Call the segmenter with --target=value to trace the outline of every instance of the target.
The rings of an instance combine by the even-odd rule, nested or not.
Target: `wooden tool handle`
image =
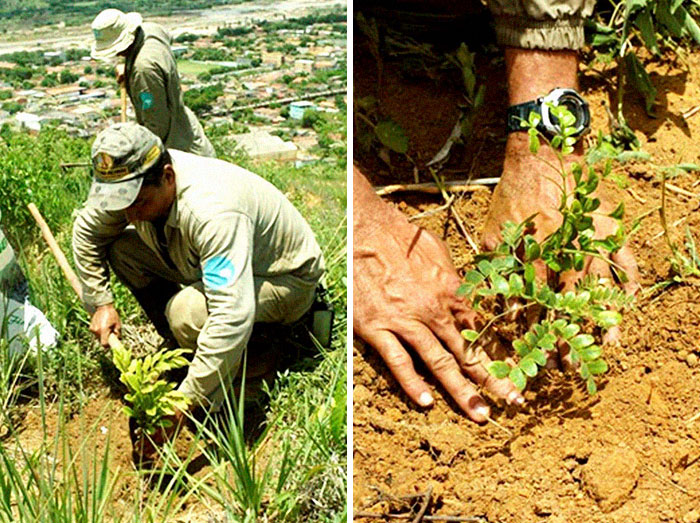
[[[59,265],[71,286],[81,300],[83,299],[82,292],[82,287],[78,278],[73,270],[40,212],[34,203],[29,203],[28,206],[30,212],[36,221],[49,248],[56,259]]]
[[[121,123],[126,122],[127,118],[126,111],[127,113],[127,95],[126,88],[123,82],[120,87],[121,101]]]

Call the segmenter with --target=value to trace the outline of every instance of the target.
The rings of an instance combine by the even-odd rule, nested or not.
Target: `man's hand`
[[[534,214],[535,238],[540,242],[560,226],[562,218],[558,211],[561,194],[561,176],[553,166],[558,166],[559,162],[553,150],[546,144],[542,144],[536,158],[529,150],[529,137],[524,131],[508,135],[503,171],[501,179],[494,193],[482,237],[482,243],[487,250],[493,250],[501,241],[501,225],[508,221],[520,223]],[[552,51],[506,47],[505,56],[509,104],[514,105],[533,100],[545,95],[555,88],[578,88],[578,54],[571,50]],[[610,266],[604,259],[589,256],[585,261],[583,272],[570,271],[560,275],[557,283],[565,290],[570,289],[586,274],[595,274],[612,282]],[[610,260],[624,270],[629,280],[621,285],[629,293],[634,293],[638,288],[638,270],[634,257],[629,247],[623,246],[618,252],[610,256]],[[613,210],[602,194],[597,194],[602,204],[593,217],[595,239],[602,239],[616,232],[617,223],[606,215]],[[579,142],[574,153],[567,158],[567,167],[574,162],[583,163],[583,145]],[[546,266],[542,263],[535,263],[535,267],[538,278],[543,281],[548,280]],[[607,342],[619,338],[619,328],[613,327],[606,335]],[[568,191],[574,186],[572,177],[566,184]]]
[[[482,347],[471,347],[459,334],[462,327],[477,328],[478,317],[456,293],[460,280],[444,244],[429,233],[409,223],[403,215],[380,200],[364,177],[354,168],[354,263],[353,278],[354,300],[354,332],[377,350],[403,389],[414,402],[425,407],[434,403],[429,387],[415,371],[410,357],[402,342],[412,347],[465,413],[476,422],[483,422],[489,415],[489,408],[465,374],[474,382],[511,404],[522,404],[524,400],[510,380],[493,378],[483,366],[491,360]]]
[[[482,243],[486,250],[494,250],[501,242],[501,226],[508,221],[518,223],[535,214],[533,235],[540,242],[560,226],[562,218],[558,210],[561,197],[561,174],[551,166],[559,164],[555,154],[548,145],[543,144],[536,157],[529,150],[529,139],[527,133],[513,133],[508,138],[502,176],[493,196],[482,237]],[[613,282],[609,264],[604,259],[588,257],[582,272],[571,271],[562,274],[558,282],[564,289],[571,289],[579,279],[589,272]],[[624,246],[610,257],[611,261],[622,268],[626,273],[629,280],[621,285],[629,293],[635,292],[638,286],[638,270],[633,254],[628,246]],[[592,216],[596,239],[602,239],[617,232],[617,222],[606,215],[614,210],[607,202],[604,195],[600,193],[596,196],[601,200],[601,206]],[[543,281],[547,281],[547,270],[542,262],[535,264],[538,277]],[[567,158],[569,165],[575,162],[582,163],[581,144],[578,150]],[[567,183],[567,190],[571,190],[575,184],[571,176]]]
[[[121,331],[121,325],[120,318],[118,313],[112,304],[107,304],[97,308],[91,319],[90,330],[96,336],[103,347],[109,347],[109,343],[108,339],[110,334],[114,333],[118,337],[120,337]]]
[[[123,84],[125,79],[125,64],[123,63],[119,63],[114,67],[115,77],[116,79],[118,84]]]

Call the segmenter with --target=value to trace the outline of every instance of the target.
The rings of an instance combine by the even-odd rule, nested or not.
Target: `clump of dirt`
[[[408,400],[373,349],[358,341],[354,341],[353,510],[380,513],[387,508],[386,497],[420,493],[433,486],[433,514],[480,517],[491,522],[600,523],[642,521],[649,523],[697,520],[700,468],[700,294],[697,282],[690,280],[641,294],[635,309],[624,316],[621,344],[603,347],[610,369],[601,382],[597,396],[589,396],[577,377],[548,370],[532,382],[526,392],[526,406],[517,410],[492,401],[492,417],[511,434],[489,424],[480,427],[467,419],[433,379],[424,374],[435,391],[436,402],[432,409],[420,410]],[[652,160],[614,166],[613,173],[625,181],[622,188],[607,180],[603,185],[610,199],[625,202],[627,227],[645,213],[640,230],[629,239],[639,265],[644,290],[670,279],[669,251],[656,210],[662,202],[658,166],[699,162],[700,115],[684,120],[680,115],[700,103],[700,52],[694,51],[684,64],[667,58],[651,66],[652,79],[660,93],[656,120],[648,117],[635,93],[627,93],[624,113]],[[428,159],[442,146],[455,122],[461,97],[450,84],[412,78],[409,85],[396,62],[383,62],[382,110],[402,125],[409,135],[410,150]],[[502,63],[496,56],[481,56],[476,64],[481,81],[487,84],[486,101],[467,145],[455,147],[455,153],[442,173],[449,179],[499,176],[502,165],[506,90]],[[469,269],[474,254],[452,217],[444,209],[414,222],[444,239],[459,270]],[[686,225],[696,236],[700,230],[699,199],[669,191],[665,207],[673,241],[683,245]],[[591,106],[594,131],[608,132],[604,104],[614,100],[613,88],[582,66],[580,77],[583,92]],[[463,194],[454,204],[473,240],[478,242],[491,194],[490,189]],[[355,161],[374,185],[412,181],[413,169],[401,170],[355,148]],[[376,95],[371,56],[361,43],[355,47],[355,97]],[[385,198],[408,216],[438,209],[442,203],[438,196],[403,194]],[[690,193],[700,193],[696,174],[679,175],[671,183]]]

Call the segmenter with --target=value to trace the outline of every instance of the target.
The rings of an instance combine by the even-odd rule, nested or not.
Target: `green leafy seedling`
[[[595,377],[608,370],[599,341],[602,332],[621,323],[621,311],[631,306],[634,299],[620,290],[609,286],[594,275],[587,275],[573,291],[558,292],[547,283],[535,280],[535,263],[543,263],[554,275],[571,270],[582,271],[586,258],[590,256],[606,260],[619,281],[627,281],[624,271],[609,260],[603,253],[616,253],[624,244],[625,234],[622,222],[624,207],[621,202],[608,216],[616,220],[618,225],[617,232],[601,240],[594,237],[593,215],[598,213],[601,201],[594,195],[601,177],[590,167],[584,176],[584,167],[574,163],[570,172],[565,168],[564,157],[572,152],[575,141],[572,137],[574,118],[566,108],[551,106],[552,113],[560,123],[560,131],[549,143],[558,156],[561,196],[558,210],[562,217],[562,225],[539,243],[529,231],[533,226],[533,215],[521,223],[506,222],[502,229],[502,243],[493,251],[479,255],[475,269],[467,272],[458,293],[468,299],[476,309],[485,298],[494,300],[506,311],[493,317],[481,331],[467,330],[462,332],[463,337],[473,344],[491,327],[498,333],[499,321],[508,314],[507,304],[517,299],[526,308],[536,306],[541,310],[539,318],[523,335],[511,342],[519,360],[514,367],[503,361],[494,361],[489,366],[488,371],[497,378],[508,378],[522,391],[528,379],[536,376],[552,352],[565,347],[591,395],[597,391]],[[536,154],[542,140],[548,141],[537,129],[539,116],[533,113],[523,125],[531,136],[530,149]],[[570,175],[575,185],[571,190],[565,189]],[[609,162],[602,176],[609,174]]]
[[[150,354],[142,358],[133,357],[132,351],[123,346],[112,347],[113,359],[114,363],[121,373],[120,380],[128,389],[125,399],[130,405],[124,406],[123,410],[127,416],[134,419],[139,430],[146,435],[153,435],[158,429],[170,427],[173,423],[167,418],[175,413],[175,409],[186,411],[190,401],[182,392],[175,390],[175,384],[160,378],[167,371],[185,366],[189,363],[183,355],[191,351],[184,349],[162,350],[154,354]]]

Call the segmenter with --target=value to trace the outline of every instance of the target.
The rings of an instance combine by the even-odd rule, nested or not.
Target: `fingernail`
[[[512,391],[508,396],[507,401],[510,404],[523,405],[524,403],[524,398],[517,392],[516,391]]]
[[[418,402],[420,406],[425,407],[432,405],[433,401],[434,401],[433,398],[430,393],[426,392],[423,392],[420,396]]]
[[[479,404],[474,410],[475,414],[485,419],[489,417],[490,413],[490,411],[489,407],[485,404]]]

